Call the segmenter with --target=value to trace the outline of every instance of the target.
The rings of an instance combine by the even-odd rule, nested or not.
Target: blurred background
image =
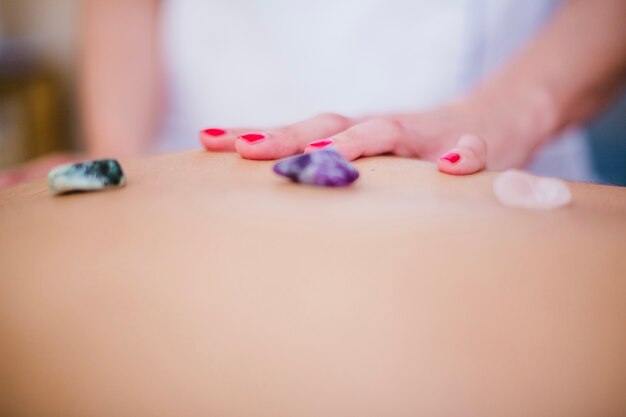
[[[74,90],[75,63],[77,47],[77,26],[80,0],[0,0],[0,169],[14,165],[42,154],[61,149],[72,149],[77,145],[79,133]]]
[[[37,156],[56,150],[70,150],[81,146],[80,122],[75,95],[76,60],[78,47],[78,23],[80,16],[80,0],[0,0],[0,169],[15,165]],[[595,169],[605,183],[626,185],[626,94],[623,99],[603,117],[591,125],[589,129],[594,158]]]

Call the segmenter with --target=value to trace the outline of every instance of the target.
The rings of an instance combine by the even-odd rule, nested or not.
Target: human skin
[[[89,0],[81,3],[82,15],[80,30],[81,49],[79,59],[79,78],[81,107],[85,140],[85,151],[79,153],[55,154],[42,156],[26,164],[0,173],[0,188],[11,186],[21,182],[46,175],[49,170],[60,163],[100,157],[127,157],[146,153],[159,128],[158,121],[162,115],[163,97],[163,79],[159,53],[158,30],[159,0]]]
[[[589,120],[614,99],[626,74],[626,0],[570,0],[565,2],[545,28],[513,59],[460,100],[432,110],[405,114],[383,114],[351,118],[334,114],[325,114],[288,126],[257,132],[263,135],[263,140],[248,141],[240,137],[251,129],[226,129],[219,135],[201,134],[201,140],[206,149],[212,151],[237,151],[245,158],[262,160],[279,158],[312,149],[310,142],[327,139],[349,159],[385,153],[436,161],[441,172],[460,175],[470,174],[486,168],[497,170],[523,166],[539,146],[566,128]],[[163,111],[163,78],[158,42],[158,26],[159,0],[88,0],[84,2],[83,51],[81,58],[81,89],[87,150],[89,157],[138,155],[148,152]],[[30,178],[43,164],[29,166],[27,174],[15,178]]]
[[[90,0],[84,2],[82,25],[82,52],[80,62],[81,77],[80,86],[87,150],[94,155],[134,156],[146,152],[159,129],[158,122],[163,111],[164,78],[160,55],[159,28],[159,0],[128,1],[124,0]]]
[[[264,135],[263,139],[250,141],[237,130],[227,131],[221,136],[201,135],[201,141],[208,150],[235,150],[248,159],[274,159],[313,149],[310,142],[322,139],[327,140],[349,159],[386,153],[437,161],[439,170],[449,174],[471,174],[486,167],[497,170],[523,166],[539,146],[566,128],[587,121],[613,99],[626,73],[626,0],[570,0],[564,4],[552,20],[522,52],[461,100],[430,111],[408,114],[394,114],[352,119],[333,114],[323,115],[279,129],[255,133]]]

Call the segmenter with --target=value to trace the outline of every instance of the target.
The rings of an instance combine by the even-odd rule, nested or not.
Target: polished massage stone
[[[494,181],[493,190],[497,198],[503,205],[536,210],[546,210],[559,208],[570,204],[572,197],[571,191],[564,181],[554,178],[539,177],[517,170],[510,170],[498,175]]]
[[[120,164],[115,160],[97,160],[80,163],[63,165],[53,168],[48,175],[48,183],[51,194],[60,194],[78,191],[94,191],[125,186],[126,180]]]
[[[358,179],[359,173],[355,167],[341,155],[338,151],[331,147],[299,155],[282,160],[275,164],[273,171],[298,183],[320,186],[333,187],[339,187],[348,186]]]

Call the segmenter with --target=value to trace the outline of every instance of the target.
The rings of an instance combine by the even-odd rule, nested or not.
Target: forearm
[[[614,98],[626,74],[626,0],[570,0],[564,4],[553,19],[528,47],[499,72],[489,79],[476,91],[475,96],[491,104],[495,111],[506,114],[505,119],[517,118],[515,125],[518,129],[527,130],[539,142],[574,124],[586,122]]]
[[[87,150],[95,156],[126,156],[139,154],[146,151],[157,132],[162,108],[162,80],[158,36],[158,0],[86,0],[84,4],[84,15],[82,33],[81,80],[81,97]]]

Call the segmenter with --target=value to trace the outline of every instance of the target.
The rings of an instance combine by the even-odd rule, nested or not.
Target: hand
[[[54,167],[61,164],[73,162],[79,160],[79,155],[71,153],[55,153],[45,155],[37,158],[17,167],[0,172],[0,188],[10,187],[29,180],[46,176],[49,171]]]
[[[531,115],[517,114],[511,106],[501,106],[489,105],[487,100],[472,99],[423,113],[376,116],[353,119],[335,114],[323,114],[310,119],[287,126],[265,131],[207,129],[201,133],[201,143],[209,151],[236,151],[245,158],[257,160],[272,160],[332,145],[350,161],[365,156],[391,154],[403,157],[414,157],[437,162],[440,172],[456,175],[472,174],[486,167],[493,169],[503,169],[522,166],[529,158],[533,150],[543,137],[540,130],[534,128]]]

